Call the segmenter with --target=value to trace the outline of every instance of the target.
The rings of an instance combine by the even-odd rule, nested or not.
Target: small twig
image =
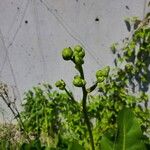
[[[87,91],[87,93],[92,93],[90,92],[94,91],[97,86],[97,82],[95,83],[93,84],[95,85],[93,85],[85,91]]]
[[[65,89],[65,91],[74,103],[77,103],[73,96],[71,95],[69,91],[65,88],[64,91]]]
[[[2,94],[0,94],[0,96],[8,107],[14,116],[14,117],[17,121],[19,123],[21,130],[22,128],[24,132],[26,137],[30,142],[31,140],[27,133],[24,125],[19,112],[16,106],[13,106],[16,104],[11,102],[11,100],[9,98],[7,91],[4,89],[4,92],[5,96]],[[15,104],[13,105],[11,104]]]

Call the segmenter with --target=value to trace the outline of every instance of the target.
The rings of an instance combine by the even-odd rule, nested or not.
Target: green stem
[[[94,141],[91,127],[88,115],[86,103],[87,101],[86,102],[87,98],[87,95],[88,93],[86,89],[85,84],[82,88],[83,95],[82,100],[83,113],[85,122],[86,123],[89,134],[91,145],[92,150],[95,150],[94,143]],[[84,74],[82,66],[79,66],[81,67],[77,67],[79,68],[77,69],[80,73],[82,79],[84,79]]]
[[[77,103],[77,100],[76,102],[74,98],[66,88],[64,89],[67,94],[71,99],[74,103]]]
[[[97,82],[95,82],[94,85],[93,85],[85,91],[87,91],[87,93],[92,93],[90,92],[94,91],[97,86]]]

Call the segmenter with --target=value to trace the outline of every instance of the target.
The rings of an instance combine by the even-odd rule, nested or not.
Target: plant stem
[[[82,88],[83,95],[82,100],[83,113],[86,125],[87,125],[87,127],[89,134],[91,145],[92,150],[95,150],[94,143],[94,141],[91,127],[88,115],[86,104],[87,100],[86,102],[87,98],[87,95],[88,93],[86,89],[85,84]],[[78,68],[78,70],[80,73],[82,79],[84,79],[84,74],[82,66]]]
[[[72,96],[66,88],[64,89],[67,94],[71,99],[74,103],[77,103],[74,98],[73,95]]]
[[[93,84],[90,88],[86,89],[87,93],[92,93],[90,92],[94,91],[97,86],[97,82],[95,82],[94,85]]]
[[[9,99],[8,95],[5,91],[5,94],[7,98],[4,98],[6,97],[1,94],[0,95],[0,96],[8,107],[12,113],[19,124],[21,130],[22,128],[24,132],[26,137],[30,142],[31,140],[27,133],[24,125],[19,112],[16,107],[11,108],[13,107],[11,105],[12,103]]]

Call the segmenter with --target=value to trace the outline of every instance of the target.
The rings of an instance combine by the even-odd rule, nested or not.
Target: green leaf
[[[116,140],[113,139],[113,141],[109,136],[105,136],[102,138],[101,145],[101,149],[104,150],[146,150],[145,146],[142,140],[142,132],[138,123],[134,115],[130,109],[124,108],[126,109],[121,110],[118,115],[118,132]]]
[[[68,150],[85,150],[83,147],[76,142],[74,141],[75,142],[71,142],[69,145]]]
[[[118,142],[117,147],[118,150],[144,150],[145,148],[144,144],[142,142],[142,132],[138,123],[135,117],[134,116],[134,115],[130,109],[123,109],[119,114],[118,118],[119,134]]]
[[[107,137],[105,135],[102,139],[101,144],[101,149],[104,150],[114,150],[113,146],[113,142]]]

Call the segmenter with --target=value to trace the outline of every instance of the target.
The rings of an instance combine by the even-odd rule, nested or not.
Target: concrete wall
[[[0,80],[5,82],[14,87],[17,92],[18,104],[21,102],[19,100],[22,96],[24,91],[39,83],[46,81],[52,84],[58,79],[62,78],[68,83],[72,80],[74,72],[73,64],[63,61],[61,57],[61,51],[64,47],[73,46],[80,43],[85,49],[87,54],[86,57],[86,62],[84,67],[89,84],[95,79],[95,70],[106,65],[112,65],[113,60],[113,56],[111,53],[109,48],[111,43],[120,41],[129,34],[123,21],[124,17],[135,16],[142,18],[148,9],[147,6],[148,0],[0,0]],[[71,85],[67,86],[74,91],[79,92]],[[0,107],[6,109],[5,105],[1,102]],[[6,116],[7,118],[9,115],[9,110]]]

